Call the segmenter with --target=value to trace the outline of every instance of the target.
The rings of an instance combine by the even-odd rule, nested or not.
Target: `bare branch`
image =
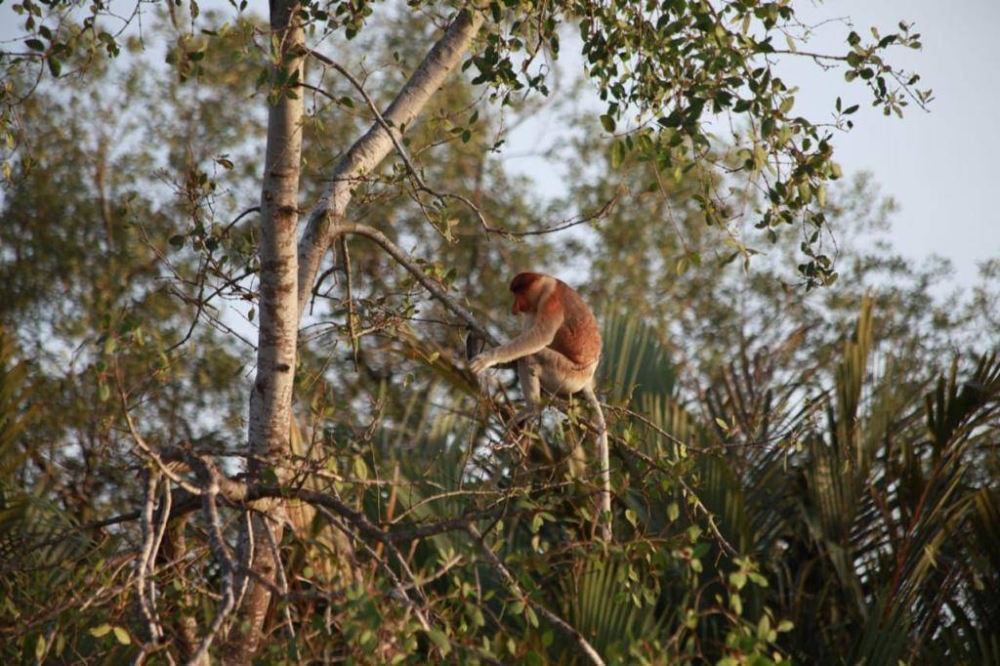
[[[425,274],[421,268],[407,253],[397,246],[383,233],[372,227],[360,224],[338,224],[334,230],[335,236],[346,234],[357,234],[370,239],[380,246],[409,272],[439,301],[448,309],[462,320],[467,326],[493,345],[497,345],[498,341],[477,321],[473,314],[448,295],[444,288]]]
[[[155,584],[149,580],[149,574],[153,569],[157,551],[169,518],[169,510],[161,512],[163,517],[159,527],[154,527],[155,506],[161,475],[156,469],[146,469],[145,474],[144,500],[141,523],[143,538],[137,569],[137,594],[140,611],[146,624],[150,644],[154,645],[163,639],[164,633],[162,624],[150,598],[155,595]],[[169,503],[169,487],[165,496],[165,504]]]
[[[408,126],[456,68],[483,23],[483,17],[478,11],[462,9],[418,67],[379,121],[375,122],[369,131],[350,148],[337,164],[330,183],[310,214],[306,229],[299,243],[299,313],[303,313],[321,261],[330,247],[332,221],[340,221],[352,196],[351,189],[366,173],[370,173],[387,155],[402,134],[401,129]]]
[[[234,564],[224,540],[221,521],[215,497],[220,493],[220,472],[206,459],[198,458],[200,464],[196,466],[195,471],[204,488],[202,498],[203,508],[208,529],[208,540],[214,556],[218,560],[222,575],[222,601],[210,626],[191,662],[197,664],[202,663],[207,659],[210,646],[222,629],[223,624],[236,607],[236,599],[234,573]]]

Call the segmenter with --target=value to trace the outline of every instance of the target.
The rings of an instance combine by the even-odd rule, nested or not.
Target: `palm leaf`
[[[650,642],[661,630],[666,616],[658,613],[655,605],[646,601],[634,581],[630,581],[630,574],[634,574],[628,563],[611,561],[600,555],[584,559],[574,570],[570,578],[563,583],[563,600],[565,617],[609,663],[619,663],[626,660],[633,648],[642,647],[648,651]]]
[[[608,394],[609,402],[620,404],[631,398],[638,402],[643,395],[673,395],[676,387],[676,371],[663,345],[659,343],[655,330],[644,323],[640,317],[619,314],[611,317],[604,326],[602,362],[599,368],[599,387]]]

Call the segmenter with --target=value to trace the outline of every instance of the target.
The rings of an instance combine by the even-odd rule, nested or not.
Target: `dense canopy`
[[[752,0],[401,2],[272,0],[268,3],[45,3],[23,0],[3,5],[19,31],[0,47],[0,130],[3,134],[0,266],[0,658],[5,663],[711,663],[1000,663],[1000,523],[998,261],[983,265],[981,283],[950,293],[946,263],[915,264],[892,250],[889,228],[897,212],[873,182],[834,161],[837,140],[862,103],[896,115],[932,100],[918,76],[893,66],[893,52],[922,46],[909,26],[806,25],[795,14],[799,2]],[[505,340],[516,328],[505,285],[522,268],[557,274],[594,306],[605,338],[598,384],[611,429],[611,538],[594,531],[598,479],[591,414],[583,406],[553,407],[523,430],[510,423],[521,398],[512,373],[502,369],[480,384],[465,366],[464,335]],[[819,119],[800,116],[783,65],[795,58],[816,63],[815,76],[847,78],[857,92]],[[555,128],[551,145],[528,147],[538,172],[516,170],[520,128],[543,119]],[[817,30],[843,31],[842,50],[817,54],[808,41]]]

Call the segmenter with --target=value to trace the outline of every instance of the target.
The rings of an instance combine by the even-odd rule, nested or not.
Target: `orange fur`
[[[538,404],[542,390],[551,395],[568,396],[592,386],[594,373],[600,358],[601,339],[598,325],[592,312],[574,290],[560,280],[544,274],[526,272],[516,275],[509,286],[515,298],[511,312],[525,316],[522,333],[508,343],[477,355],[470,363],[470,368],[476,375],[496,365],[517,361],[522,386],[527,402],[534,408]]]
[[[542,274],[526,272],[518,274],[511,282],[510,289],[515,295],[512,313],[516,314],[523,313],[532,318],[531,325],[535,325],[539,318],[544,322],[560,320],[560,324],[547,347],[558,352],[580,367],[596,366],[601,350],[601,339],[599,327],[591,310],[573,289],[560,280]],[[554,287],[548,297],[542,300],[544,283],[547,279],[554,282]]]

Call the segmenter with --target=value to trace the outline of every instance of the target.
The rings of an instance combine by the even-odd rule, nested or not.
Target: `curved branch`
[[[472,313],[461,305],[450,296],[442,286],[426,275],[418,264],[403,250],[396,245],[380,231],[367,225],[353,223],[351,224],[338,224],[333,228],[330,241],[333,241],[345,234],[356,234],[372,240],[390,255],[410,273],[430,292],[432,296],[464,322],[470,329],[495,346],[499,343],[476,319]]]
[[[304,311],[321,262],[330,246],[333,235],[333,221],[341,219],[352,196],[352,189],[358,181],[373,170],[389,153],[402,135],[401,129],[408,127],[442,85],[450,74],[459,67],[461,60],[485,20],[479,11],[461,9],[443,35],[426,56],[380,119],[376,121],[365,135],[354,144],[340,160],[334,170],[330,183],[311,213],[298,249],[299,269],[298,281],[299,315]]]

